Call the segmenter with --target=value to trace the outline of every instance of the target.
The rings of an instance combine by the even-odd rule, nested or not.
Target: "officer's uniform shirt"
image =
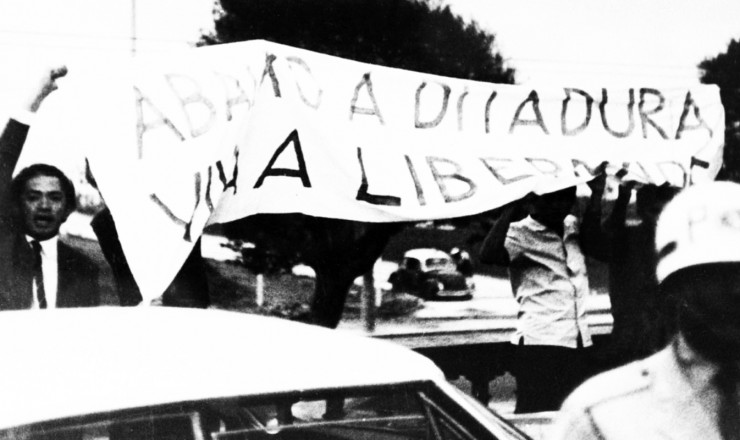
[[[578,218],[569,214],[564,220],[564,233],[563,237],[529,216],[510,225],[504,245],[510,259],[509,272],[512,289],[519,304],[519,317],[516,330],[511,342],[515,344],[559,346],[571,348],[577,348],[579,333],[584,347],[592,345],[590,333],[586,319],[585,303],[589,290],[585,258],[580,248]]]
[[[666,348],[651,357],[599,375],[585,382],[566,401],[553,428],[551,439],[680,439],[721,440],[718,424],[719,393],[711,382],[718,370],[717,366],[699,356],[679,337]]]

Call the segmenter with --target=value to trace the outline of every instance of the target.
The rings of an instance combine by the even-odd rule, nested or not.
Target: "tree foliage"
[[[732,40],[729,44],[726,52],[719,54],[715,58],[706,59],[699,64],[699,68],[702,70],[701,81],[705,83],[718,85],[720,89],[720,95],[725,111],[725,117],[726,121],[724,163],[723,174],[725,178],[740,182],[740,76],[738,72],[740,68],[740,41]]]
[[[450,11],[449,7],[437,7],[420,0],[222,0],[216,15],[214,33],[202,36],[201,45],[207,45],[261,39],[367,63],[458,78],[501,83],[514,83],[514,70],[505,67],[503,58],[493,50],[495,37],[479,28],[475,23],[466,23]],[[354,279],[372,268],[391,236],[402,228],[397,224],[373,224],[289,214],[285,215],[257,215],[224,226],[228,235],[254,242],[257,246],[292,255],[287,261],[300,260],[311,266],[317,274],[316,289],[311,306],[313,323],[335,328],[340,319],[347,293]]]
[[[466,23],[450,11],[449,7],[436,8],[424,1],[408,0],[221,0],[221,11],[216,19],[214,34],[202,37],[202,44],[226,43],[256,39],[264,39],[278,43],[368,63],[459,78],[502,83],[514,83],[514,70],[505,67],[503,57],[493,51],[495,36],[478,28],[477,23]]]

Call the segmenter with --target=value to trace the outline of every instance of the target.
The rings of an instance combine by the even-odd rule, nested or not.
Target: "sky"
[[[497,35],[496,45],[511,67],[517,68],[517,83],[555,83],[569,85],[588,83],[671,85],[699,81],[696,67],[704,58],[713,57],[725,50],[731,39],[740,37],[740,2],[731,0],[446,0],[454,12],[469,20],[473,19],[484,29]]]
[[[448,6],[467,21],[474,21],[483,29],[496,35],[495,48],[515,70],[518,84],[550,84],[574,87],[626,85],[632,87],[665,87],[698,83],[697,64],[724,51],[732,38],[740,38],[740,0],[427,0],[435,4]],[[4,62],[0,72],[0,114],[6,114],[14,103],[13,97],[28,78],[28,72],[40,65],[65,63],[71,70],[81,65],[99,69],[103,75],[107,69],[114,69],[118,61],[129,58],[134,48],[137,54],[154,55],[189,49],[203,32],[213,27],[214,0],[0,0],[0,57]],[[51,145],[37,155],[64,168],[65,152],[53,157]],[[80,165],[77,160],[67,171]]]
[[[517,83],[550,83],[573,85],[585,83],[610,84],[671,85],[697,81],[697,63],[722,52],[732,38],[740,37],[740,1],[731,0],[430,0],[437,4],[449,4],[454,12],[496,35],[496,48],[517,71]],[[129,56],[132,51],[132,34],[135,27],[137,53],[161,53],[186,48],[212,25],[213,0],[0,0],[0,57],[18,68],[0,72],[0,81],[22,74],[26,66],[57,59],[72,66],[78,62],[94,63],[104,68],[108,60]]]
[[[15,66],[11,69],[0,69],[0,80],[6,83],[40,64],[63,63],[71,68],[82,63],[94,65],[104,70],[111,62],[131,56],[133,45],[139,54],[156,54],[189,48],[198,38],[202,30],[212,27],[213,0],[0,0],[0,54],[6,66]],[[132,45],[132,37],[135,33],[137,41]]]

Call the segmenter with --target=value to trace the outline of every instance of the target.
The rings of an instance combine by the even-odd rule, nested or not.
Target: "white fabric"
[[[510,257],[509,271],[512,289],[519,304],[519,316],[516,330],[510,342],[517,344],[522,340],[525,345],[550,345],[577,348],[579,332],[585,347],[592,345],[591,335],[586,319],[586,296],[590,293],[584,256],[581,251],[578,239],[579,229],[578,218],[569,214],[564,221],[564,234],[562,238],[555,232],[535,220],[531,216],[510,225],[504,245]]]
[[[44,241],[39,241],[41,248],[42,273],[44,284],[45,297],[47,302],[47,309],[51,309],[56,308],[56,303],[58,283],[58,236],[56,236]],[[33,287],[33,300],[31,309],[39,309],[36,280],[34,278]],[[25,236],[29,244],[35,239],[29,236]]]
[[[29,136],[29,144],[52,145],[49,155],[83,149],[116,223],[121,244],[146,302],[160,295],[174,277],[206,224],[230,221],[257,213],[303,213],[316,216],[374,222],[416,221],[472,215],[498,207],[531,192],[544,193],[591,179],[596,166],[608,160],[607,174],[624,179],[679,186],[713,178],[721,165],[725,118],[717,86],[701,85],[673,88],[573,88],[506,85],[455,79],[356,62],[262,41],[205,47],[154,59],[138,58],[124,65],[72,69],[52,98],[41,108]]]

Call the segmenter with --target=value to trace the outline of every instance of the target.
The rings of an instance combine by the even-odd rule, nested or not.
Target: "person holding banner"
[[[709,182],[690,187],[679,194],[668,204],[658,220],[654,244],[657,256],[656,276],[662,293],[667,299],[675,321],[676,329],[670,342],[659,352],[651,356],[596,376],[583,384],[565,401],[552,432],[553,439],[616,439],[655,438],[724,440],[740,438],[740,398],[738,392],[740,381],[740,185],[728,182]]]
[[[578,218],[571,214],[576,201],[576,186],[534,197],[530,205],[529,216],[519,221],[513,222],[521,213],[523,201],[515,202],[506,207],[484,241],[480,257],[482,262],[508,266],[511,285],[519,306],[516,330],[511,342],[515,345],[515,357],[512,370],[517,382],[516,413],[524,413],[556,410],[568,394],[589,375],[591,336],[585,317],[585,300],[589,290],[585,260],[582,248],[591,237],[579,235],[580,226]],[[598,231],[601,198],[603,194],[605,174],[590,182],[592,193],[584,218],[584,231]],[[589,246],[602,242],[601,236]]]
[[[655,275],[656,257],[653,247],[645,244],[654,242],[656,226],[659,214],[665,206],[678,192],[677,188],[666,185],[641,185],[636,192],[636,211],[640,221],[639,224],[628,224],[626,217],[628,205],[632,195],[634,183],[626,183],[621,186],[606,228],[611,237],[608,249],[609,273],[609,291],[611,302],[611,310],[614,320],[607,362],[607,366],[611,368],[648,356],[660,350],[670,338],[669,324],[663,308],[663,300],[659,293],[658,282]]]
[[[121,306],[136,306],[140,304],[143,298],[129,266],[120,242],[114,219],[108,207],[104,207],[92,218],[91,225],[99,243],[101,249],[111,269],[114,286]],[[161,297],[161,305],[174,307],[207,308],[211,305],[206,265],[201,252],[201,239],[199,238],[190,254],[173,280]],[[94,182],[90,173],[88,179]]]
[[[92,219],[90,224],[95,234],[103,254],[110,267],[114,286],[121,306],[137,306],[142,302],[143,298],[129,265],[120,242],[114,218],[108,206],[104,205]],[[201,254],[201,239],[199,238],[190,254],[174,279],[162,295],[160,303],[164,306],[179,307],[206,308],[210,306],[210,297],[206,266]],[[97,189],[97,182],[88,163],[86,163],[86,178],[89,184]]]
[[[59,229],[76,206],[76,196],[73,184],[58,168],[44,164],[36,164],[24,169],[13,179],[12,174],[21,152],[29,129],[28,124],[20,121],[33,115],[47,96],[56,89],[56,80],[66,74],[66,67],[46,70],[23,107],[24,115],[9,120],[0,138],[0,310],[95,306],[99,304],[98,267],[82,254],[58,240]]]

